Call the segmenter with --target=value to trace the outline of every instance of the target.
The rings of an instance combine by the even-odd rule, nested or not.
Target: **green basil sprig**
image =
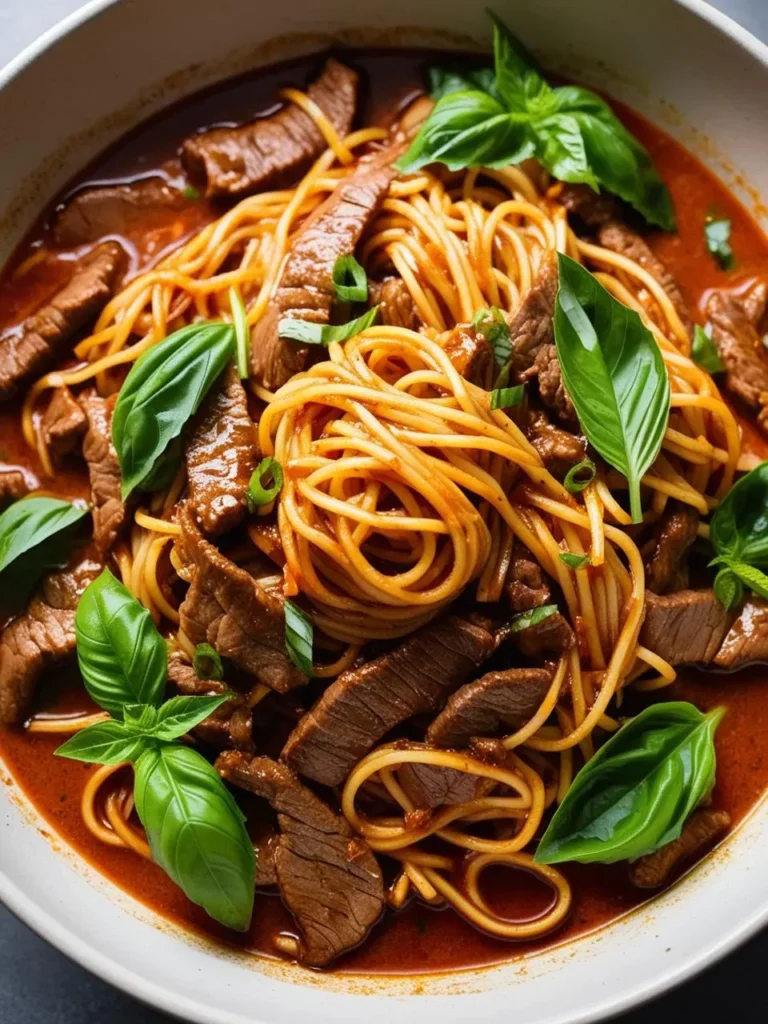
[[[727,609],[739,604],[743,595],[743,585],[763,597],[768,597],[768,462],[763,462],[740,479],[731,489],[715,511],[710,522],[710,540],[716,556],[710,564],[720,567],[715,582],[715,594]]]
[[[225,694],[198,697],[179,696],[163,701],[167,672],[166,645],[146,610],[107,569],[86,589],[78,607],[75,623],[79,663],[88,692],[113,718],[77,732],[55,751],[58,755],[91,763],[116,764],[126,761],[135,764],[134,793],[137,813],[145,829],[154,861],[160,865],[192,901],[203,907],[210,916],[231,929],[246,930],[252,914],[254,897],[255,853],[244,824],[245,819],[215,770],[198,752],[177,742],[230,698]]]
[[[180,329],[142,354],[131,369],[119,393],[112,422],[112,435],[122,472],[122,497],[126,498],[138,487],[158,487],[158,466],[163,467],[163,458],[170,445],[179,438],[184,427],[197,410],[206,394],[232,357],[235,341],[235,327],[230,323],[198,323]],[[162,471],[162,480],[168,479],[168,472]]]
[[[569,861],[609,863],[634,859],[650,853],[678,838],[689,815],[709,794],[714,783],[716,763],[713,734],[725,711],[721,708],[704,715],[693,705],[683,701],[649,706],[614,734],[578,773],[539,844],[534,860],[540,863],[551,864]]]
[[[14,502],[0,516],[0,589],[4,602],[9,599],[21,605],[44,573],[66,565],[71,554],[73,537],[88,513],[87,509],[62,500],[44,497],[29,497]]]
[[[395,165],[406,174],[433,162],[441,162],[454,171],[470,166],[501,167],[535,156],[560,181],[586,183],[597,191],[601,186],[628,202],[650,222],[672,231],[676,222],[669,192],[655,169],[647,151],[622,124],[605,101],[590,91],[576,86],[550,87],[535,60],[499,19],[494,16],[494,70],[459,72],[439,69],[431,73],[432,90],[437,102],[406,154]]]
[[[653,335],[643,324],[638,314],[618,301],[580,264],[560,252],[558,256],[559,283],[554,320],[556,348],[565,384],[587,439],[605,460],[627,478],[632,522],[642,522],[640,483],[643,475],[655,460],[661,446],[668,422],[670,387],[665,364]]]
[[[368,283],[366,271],[356,259],[353,254],[339,256],[334,265],[332,276],[336,297],[339,302],[366,302],[368,297]]]
[[[288,598],[284,602],[285,626],[285,642],[286,650],[292,663],[311,679],[313,673],[313,625],[311,620],[301,608]]]
[[[338,325],[320,324],[298,319],[283,317],[278,324],[278,333],[281,338],[288,338],[304,344],[314,344],[327,346],[333,342],[342,342],[358,335],[375,323],[378,313],[378,306],[374,306],[361,316],[344,324]]]
[[[696,324],[694,328],[694,334],[691,353],[694,360],[701,368],[711,374],[719,373],[724,370],[724,366],[720,358],[714,342],[701,325]]]
[[[717,218],[713,215],[709,215],[705,223],[704,232],[708,250],[715,260],[723,270],[731,270],[735,265],[735,258],[730,244],[731,226],[731,220],[727,218]]]

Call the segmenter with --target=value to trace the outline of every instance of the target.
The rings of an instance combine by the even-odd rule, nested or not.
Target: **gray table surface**
[[[168,1018],[144,1007],[83,970],[48,945],[0,905],[0,1024],[143,1024],[160,1024]],[[768,960],[768,930],[711,969],[698,979],[621,1018],[623,1024],[679,1024],[680,1020],[708,1024],[739,1019],[745,1024],[765,1024],[766,1010],[755,981],[760,978]],[[48,28],[82,5],[78,0],[0,0],[0,67]],[[768,0],[719,0],[714,5],[768,42]]]

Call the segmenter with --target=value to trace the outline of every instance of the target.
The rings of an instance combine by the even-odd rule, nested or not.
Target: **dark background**
[[[0,1024],[162,1024],[168,1018],[137,1003],[79,967],[48,945],[0,905]],[[673,992],[621,1017],[621,1024],[675,1024],[692,1021],[696,1024],[719,1024],[739,1019],[740,1024],[763,1024],[768,1017],[763,1000],[758,995],[768,964],[768,929],[707,972]],[[0,0],[0,65],[43,30],[80,5],[78,0]],[[762,38],[768,41],[768,0],[719,0],[713,4]],[[768,95],[766,99],[766,132],[768,136]]]

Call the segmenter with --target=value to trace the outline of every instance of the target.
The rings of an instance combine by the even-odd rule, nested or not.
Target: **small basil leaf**
[[[254,513],[257,508],[270,504],[279,494],[282,488],[284,480],[282,465],[272,457],[265,457],[251,476],[246,493],[246,500],[249,512]]]
[[[552,91],[543,77],[541,69],[533,56],[521,42],[493,12],[488,11],[493,21],[494,60],[496,87],[501,97],[511,109],[524,111],[548,98]]]
[[[500,367],[507,367],[511,354],[512,349],[510,331],[507,321],[502,312],[496,306],[477,311],[471,321],[472,327],[481,332],[488,342],[493,352],[496,364]]]
[[[579,554],[568,552],[560,552],[559,555],[560,560],[572,569],[579,569],[589,564],[590,559],[588,555],[584,554]]]
[[[250,373],[249,365],[250,353],[250,331],[248,323],[247,311],[239,290],[233,286],[229,292],[231,314],[235,335],[235,359],[239,378],[244,380],[248,378]]]
[[[136,487],[143,486],[172,442],[178,438],[187,422],[199,407],[205,395],[224,369],[232,354],[235,341],[235,328],[229,323],[197,323],[183,328],[150,348],[140,356],[130,371],[119,393],[112,422],[112,435],[122,472],[122,498],[127,498]]]
[[[311,344],[328,345],[334,342],[341,342],[356,336],[374,324],[378,314],[378,306],[374,306],[361,316],[347,323],[340,325],[325,325],[292,318],[282,318],[278,325],[278,333],[280,337],[291,339],[304,344]]]
[[[149,704],[155,706],[161,704],[167,675],[167,651],[165,642],[152,621],[150,614],[106,568],[99,577],[88,586],[80,600],[75,617],[78,663],[87,690],[94,701],[118,719],[122,717],[123,706],[127,704]]]
[[[768,569],[768,461],[760,464],[744,476],[732,487],[713,514],[710,523],[710,540],[718,557]]]
[[[678,838],[690,813],[708,796],[714,783],[716,762],[713,736],[725,709],[716,709],[705,716],[690,703],[674,702],[649,706],[614,734],[578,773],[539,844],[534,860],[549,864],[569,861],[606,863],[634,859],[654,851]]]
[[[126,727],[136,732],[145,733],[152,731],[157,721],[158,710],[150,704],[128,704],[123,706],[122,713],[123,722]]]
[[[171,741],[185,735],[207,718],[219,707],[231,698],[227,693],[207,696],[177,696],[165,702],[157,711],[157,719],[153,729],[153,734],[158,740]]]
[[[284,603],[285,621],[285,644],[288,655],[293,664],[309,677],[313,676],[313,625],[311,619],[291,599],[286,599]]]
[[[741,581],[729,567],[723,567],[718,572],[714,580],[713,589],[718,600],[725,609],[729,610],[739,605],[743,597],[743,586]]]
[[[591,273],[561,252],[558,256],[560,281],[554,319],[556,348],[565,384],[587,439],[603,458],[626,477],[629,485],[630,508],[633,522],[642,521],[640,483],[643,475],[654,461],[661,447],[668,420],[670,387],[665,365],[656,341],[637,313],[616,300]]]
[[[542,164],[560,181],[585,183],[595,190],[599,190],[598,180],[590,165],[579,120],[571,114],[561,112],[536,121],[537,143],[536,152]]]
[[[253,911],[255,874],[255,853],[244,824],[244,816],[212,766],[193,749],[180,745],[170,745],[142,753],[136,766],[134,793],[137,813],[145,829],[153,858],[192,901],[201,906],[213,918],[225,926],[240,931],[247,930]]]
[[[572,494],[577,494],[582,492],[592,481],[595,477],[596,473],[596,467],[594,462],[589,459],[584,459],[569,469],[564,479],[564,486],[567,491]]]
[[[145,737],[138,735],[118,721],[107,721],[86,727],[74,734],[55,750],[55,755],[90,763],[109,765],[136,761],[147,747],[148,742]]]
[[[730,561],[727,566],[731,571],[741,582],[745,584],[755,593],[764,598],[768,598],[768,576],[759,569],[745,563],[734,561]]]
[[[724,370],[724,366],[719,356],[714,342],[701,325],[695,324],[692,346],[692,357],[699,366],[710,374],[720,373]]]
[[[722,269],[731,270],[735,265],[734,255],[730,244],[731,226],[731,220],[726,218],[718,218],[708,217],[704,228],[704,232],[708,250]]]
[[[451,66],[445,67],[433,67],[428,70],[429,86],[429,94],[435,101],[451,93],[467,91],[479,91],[484,92],[497,99],[499,98],[493,68],[468,69]]]
[[[492,390],[490,397],[490,409],[492,410],[509,408],[517,406],[523,402],[525,391],[525,383],[511,387],[499,388]]]
[[[338,257],[334,265],[332,276],[336,297],[339,302],[366,302],[368,297],[368,284],[366,271],[351,253]]]
[[[514,616],[509,625],[510,632],[520,632],[524,630],[538,625],[552,615],[557,613],[558,609],[555,604],[538,606]]]
[[[223,663],[217,651],[209,643],[201,643],[196,646],[193,661],[193,668],[197,676],[201,679],[219,681],[223,679],[224,675]]]
[[[3,603],[7,601],[22,605],[42,575],[49,570],[64,567],[71,556],[73,537],[88,515],[88,510],[65,501],[44,497],[30,497],[14,502],[0,516],[0,589]]]

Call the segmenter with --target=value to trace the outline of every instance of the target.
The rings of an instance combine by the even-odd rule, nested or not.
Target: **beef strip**
[[[759,281],[752,285],[740,298],[741,305],[749,321],[759,330],[761,323],[765,316],[768,299],[768,282]]]
[[[268,522],[261,519],[257,519],[248,525],[248,531],[249,537],[260,553],[264,555],[276,566],[281,568],[286,564],[286,559],[280,536],[279,528],[277,522]]]
[[[273,887],[278,885],[276,864],[277,852],[280,841],[280,836],[276,831],[266,829],[253,838],[256,852],[256,870],[255,887],[260,888]]]
[[[768,603],[760,598],[749,595],[727,633],[714,660],[714,666],[724,669],[734,670],[755,662],[768,662]]]
[[[540,663],[544,660],[559,658],[574,646],[576,640],[573,630],[565,618],[560,613],[554,612],[537,624],[508,634],[510,641],[529,660]]]
[[[681,864],[691,860],[723,834],[730,827],[731,821],[730,815],[725,811],[703,808],[694,812],[685,824],[680,836],[651,854],[643,856],[630,865],[630,877],[633,884],[641,888],[657,888],[665,884]]]
[[[405,763],[397,772],[398,781],[417,809],[431,809],[468,802],[479,797],[489,788],[487,780],[474,774],[445,766],[419,763]],[[430,749],[424,744],[409,743],[402,745],[409,749]]]
[[[73,247],[94,242],[108,236],[124,236],[130,234],[138,215],[144,219],[155,214],[171,214],[184,208],[186,201],[181,191],[168,185],[162,177],[154,176],[124,184],[87,188],[79,191],[57,211],[52,226],[52,240],[56,246]]]
[[[182,161],[191,178],[202,185],[209,197],[236,198],[265,188],[280,187],[294,182],[326,147],[325,140],[312,118],[292,102],[276,113],[236,127],[219,127],[188,138],[182,146]],[[334,59],[328,59],[318,78],[308,87],[307,94],[321,109],[341,137],[349,133],[355,111],[359,75]]]
[[[673,275],[653,252],[643,237],[618,220],[612,220],[600,226],[598,233],[598,240],[601,246],[626,257],[636,262],[655,278],[667,294],[689,335],[693,334],[693,323],[678,285]]]
[[[526,436],[541,457],[547,470],[561,481],[571,468],[584,460],[587,455],[586,443],[584,439],[550,423],[548,416],[542,410],[531,410],[529,421],[526,430]]]
[[[275,872],[283,900],[297,921],[303,938],[300,960],[312,966],[325,965],[361,942],[382,914],[384,907],[384,889],[380,867],[366,843],[354,834],[345,819],[335,813],[302,783],[287,766],[264,757],[251,758],[239,752],[226,752],[217,759],[216,768],[225,780],[267,800],[277,813],[280,836],[274,852]]]
[[[515,541],[505,586],[512,610],[517,614],[548,603],[550,599],[550,590],[540,565],[530,557],[529,552],[519,541]]]
[[[27,480],[23,471],[19,469],[2,469],[0,472],[0,509],[8,503],[19,499],[25,496],[30,490]]]
[[[0,401],[13,397],[31,378],[48,370],[58,358],[66,354],[69,342],[96,317],[111,295],[122,268],[124,257],[123,251],[117,243],[110,242],[98,247],[75,264],[72,277],[53,297],[33,314],[26,318],[20,326],[0,337]]]
[[[278,336],[279,321],[285,317],[320,324],[328,324],[335,292],[332,277],[333,269],[338,257],[352,253],[363,232],[383,201],[395,172],[391,166],[379,161],[361,165],[349,178],[342,181],[331,195],[308,217],[293,240],[278,284],[263,317],[253,328],[251,343],[251,369],[258,382],[270,390],[275,390],[304,368],[308,347]]]
[[[254,439],[254,427],[249,414],[245,390],[234,368],[229,366],[206,398],[193,420],[185,445],[185,456],[189,499],[204,533],[214,536],[224,533],[240,524],[246,514],[246,493],[250,478],[257,464],[258,452]]]
[[[437,747],[460,749],[466,748],[473,736],[494,736],[503,725],[514,731],[523,726],[538,710],[552,682],[552,672],[546,668],[513,668],[502,671],[489,672],[477,680],[464,685],[452,695],[426,731],[426,742]]]
[[[42,432],[47,447],[53,458],[59,458],[73,452],[78,446],[86,430],[87,422],[85,412],[68,387],[63,386],[54,390],[52,398],[42,418]]]
[[[127,507],[121,496],[121,471],[111,434],[112,416],[118,395],[103,398],[94,392],[88,392],[80,399],[89,425],[83,441],[83,453],[88,469],[91,492],[94,540],[102,558],[109,551],[121,532],[127,520]]]
[[[482,333],[465,324],[453,329],[444,344],[445,351],[458,372],[466,379],[477,385],[486,389],[491,389],[494,372],[494,355],[489,343]]]
[[[44,671],[75,653],[76,642],[74,623],[76,606],[82,593],[101,570],[101,564],[87,555],[77,557],[70,568],[47,576],[30,602],[26,611],[7,626],[0,635],[0,726],[20,724],[29,712],[39,678]]]
[[[270,688],[283,692],[307,682],[306,677],[291,662],[285,650],[285,626],[281,595],[276,588],[269,588],[229,560],[202,536],[190,506],[186,504],[179,509],[178,521],[183,533],[176,543],[176,549],[184,566],[182,573],[191,585],[180,608],[181,627],[194,645],[207,641],[221,656],[229,658],[240,668]]]
[[[565,183],[560,187],[555,199],[564,206],[569,214],[576,216],[583,226],[596,227],[605,224],[609,221],[616,219],[619,211],[619,205],[615,197],[606,192],[598,193],[589,186],[581,183]]]
[[[406,639],[392,651],[362,666],[342,673],[298,724],[286,743],[282,755],[293,768],[308,777],[329,785],[340,785],[359,759],[393,728],[416,714],[437,712],[450,693],[470,678],[472,674],[493,652],[496,642],[488,630],[456,616],[447,615],[424,627]]]
[[[673,665],[706,664],[714,660],[730,628],[734,615],[724,609],[711,590],[687,590],[663,596],[658,596],[649,591],[646,595],[646,615],[640,634],[640,643]]]
[[[758,424],[768,433],[768,363],[763,354],[763,343],[754,325],[750,320],[741,302],[735,297],[723,292],[712,292],[705,307],[712,330],[712,337],[721,360],[725,367],[725,388],[758,413]]]
[[[664,513],[656,528],[653,540],[653,549],[646,563],[646,586],[656,594],[664,594],[670,591],[683,589],[687,586],[685,558],[687,551],[697,537],[698,517],[696,513],[690,506],[673,502]]]
[[[369,304],[379,306],[379,323],[404,328],[417,332],[422,325],[422,321],[414,301],[404,280],[400,277],[392,276],[380,281],[369,281]]]
[[[222,681],[201,679],[179,651],[173,651],[168,657],[168,680],[179,694],[186,696],[199,696],[231,694],[231,699],[215,710],[212,714],[193,730],[196,737],[202,742],[218,750],[232,748],[248,751],[253,750],[252,715],[246,695],[233,693]]]

